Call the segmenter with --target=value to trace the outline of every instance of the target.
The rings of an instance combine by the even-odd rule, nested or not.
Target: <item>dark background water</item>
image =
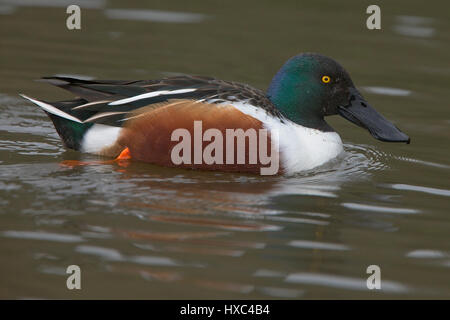
[[[372,32],[365,27],[367,1],[226,1],[56,1],[0,0],[0,298],[409,298],[450,298],[449,127],[450,69],[449,6],[447,1],[381,1],[382,30]],[[374,140],[367,132],[340,118],[330,118],[330,124],[341,134],[347,153],[321,168],[292,177],[269,177],[176,170],[136,162],[127,167],[103,164],[71,168],[59,165],[63,160],[91,160],[99,158],[64,149],[49,120],[41,110],[18,97],[18,92],[48,100],[70,98],[67,92],[32,80],[46,75],[65,74],[108,79],[151,79],[180,73],[210,75],[266,88],[275,72],[291,56],[307,50],[329,55],[345,66],[370,103],[412,137],[411,145],[388,144]],[[82,8],[81,30],[69,31],[66,27],[66,5],[78,2]],[[66,268],[73,263],[82,269],[82,290],[70,292],[66,287]],[[366,289],[367,267],[374,264],[381,267],[382,291]]]

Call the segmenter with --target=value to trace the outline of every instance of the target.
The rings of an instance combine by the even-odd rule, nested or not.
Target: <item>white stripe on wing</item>
[[[186,89],[172,90],[173,91],[167,90],[157,91],[146,93],[131,97],[115,101],[108,104],[109,105],[119,105],[128,103],[139,100],[158,96],[163,95],[172,95],[185,93],[190,92],[198,90],[194,88],[188,88],[190,89]]]

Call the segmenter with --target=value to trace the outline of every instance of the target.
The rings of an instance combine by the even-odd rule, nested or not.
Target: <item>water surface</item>
[[[68,31],[65,26],[67,1],[16,1],[0,0],[0,298],[255,298],[259,299],[370,298],[450,298],[449,125],[450,76],[448,3],[440,0],[427,7],[422,1],[382,2],[382,31],[368,31],[365,26],[367,4],[360,1],[318,1],[300,5],[295,1],[280,3],[265,1],[236,2],[82,1],[82,30]],[[33,80],[42,76],[60,74],[102,79],[147,79],[183,73],[210,75],[266,88],[274,73],[288,57],[303,51],[316,51],[333,57],[345,66],[370,103],[412,137],[411,145],[382,143],[373,139],[368,133],[341,118],[330,118],[330,123],[346,142],[344,155],[317,169],[290,177],[266,177],[169,169],[141,163],[127,165],[103,164],[74,167],[60,165],[65,160],[91,161],[99,158],[64,149],[45,113],[18,97],[18,92],[48,100],[70,98],[70,94]],[[73,263],[82,269],[82,290],[74,292],[66,288],[66,268]],[[381,266],[382,291],[371,291],[365,286],[368,265]]]

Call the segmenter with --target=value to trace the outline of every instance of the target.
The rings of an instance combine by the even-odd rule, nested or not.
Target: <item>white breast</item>
[[[278,130],[279,134],[279,146],[281,165],[287,174],[291,174],[302,171],[308,170],[321,165],[337,157],[343,150],[342,142],[340,136],[335,132],[323,132],[319,130],[304,127],[294,123],[290,122],[284,124],[270,124],[266,126],[272,130]]]
[[[303,171],[308,170],[321,165],[337,157],[343,150],[342,140],[336,132],[326,132],[301,126],[289,120],[285,119],[283,124],[278,118],[272,116],[262,109],[247,103],[243,102],[238,103],[234,102],[222,103],[229,105],[231,104],[242,112],[251,116],[261,121],[267,129],[271,131],[273,137],[273,132],[278,132],[278,149],[280,153],[280,163],[286,174],[292,174]]]

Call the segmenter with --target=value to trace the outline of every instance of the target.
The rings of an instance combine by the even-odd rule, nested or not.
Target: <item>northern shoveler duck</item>
[[[216,129],[225,135],[227,129],[243,129],[268,130],[269,139],[265,140],[269,149],[278,151],[279,167],[276,173],[290,174],[319,166],[339,155],[343,150],[341,138],[325,121],[324,117],[338,114],[357,125],[366,129],[378,140],[410,143],[410,138],[370,106],[355,87],[347,71],[333,59],[319,54],[304,53],[293,57],[285,63],[274,77],[267,91],[263,92],[248,85],[201,76],[178,76],[155,80],[124,81],[110,80],[98,80],[90,81],[64,77],[46,77],[42,80],[75,93],[79,98],[69,101],[47,102],[23,96],[40,107],[48,114],[66,147],[84,152],[124,159],[132,159],[165,166],[224,171],[258,172],[268,163],[258,159],[256,163],[226,161],[227,141],[218,140],[216,134],[200,140],[202,149],[213,141],[224,147],[226,152],[213,154],[216,158],[211,162],[195,160],[195,150],[183,150],[182,155],[192,161],[174,163],[171,153],[178,142],[173,139],[174,130],[182,128],[195,135],[194,122],[201,121],[201,130]],[[247,145],[245,151],[246,160],[256,151]],[[275,131],[278,139],[273,139]],[[234,154],[231,160],[237,160]]]

